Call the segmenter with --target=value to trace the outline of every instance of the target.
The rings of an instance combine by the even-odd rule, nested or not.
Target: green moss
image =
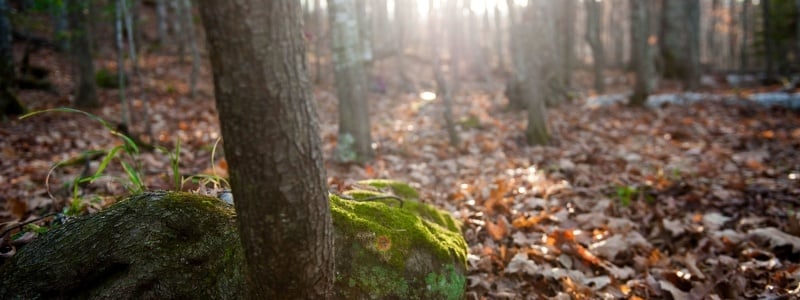
[[[442,299],[455,300],[461,298],[466,287],[466,277],[458,273],[453,265],[448,265],[446,268],[446,274],[432,273],[428,274],[425,279],[429,297],[437,299]]]
[[[347,254],[337,256],[337,269],[349,276],[337,279],[338,295],[345,298],[452,299],[462,298],[466,285],[466,280],[462,273],[466,263],[467,248],[458,223],[452,216],[431,206],[417,201],[419,194],[407,184],[391,180],[367,180],[358,182],[359,189],[344,192],[348,199],[330,194],[332,216],[337,235],[345,238],[350,246],[337,250]],[[377,199],[366,199],[391,195],[403,198],[402,204],[395,198]]]
[[[402,198],[409,199],[419,199],[419,193],[413,188],[406,183],[394,180],[380,179],[373,179],[360,181],[356,184],[367,186],[370,186],[382,190],[380,191],[390,190],[393,194]]]

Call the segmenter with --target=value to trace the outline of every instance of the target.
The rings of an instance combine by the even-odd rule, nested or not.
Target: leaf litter
[[[417,93],[395,92],[369,94],[376,159],[365,165],[341,165],[331,160],[336,141],[337,104],[329,79],[314,89],[329,185],[343,188],[365,178],[392,178],[409,182],[423,194],[421,198],[447,210],[463,222],[463,233],[469,244],[468,299],[647,299],[651,298],[700,299],[797,297],[800,292],[800,213],[800,114],[786,109],[706,101],[648,109],[568,103],[547,110],[554,142],[544,147],[524,146],[525,114],[506,110],[501,83],[464,84],[454,100],[462,145],[448,146],[441,102],[422,100]],[[50,199],[43,183],[50,167],[58,161],[79,156],[84,150],[109,149],[118,143],[100,127],[77,115],[50,114],[23,121],[14,120],[0,124],[0,224],[22,223],[63,208],[70,194],[62,188],[87,168],[94,170],[98,162],[55,169],[51,184],[55,197]],[[144,65],[169,67],[170,72],[155,72],[148,84],[152,125],[156,140],[170,149],[177,137],[182,140],[180,171],[184,176],[217,173],[224,176],[227,166],[218,152],[212,169],[212,146],[220,134],[208,72],[203,72],[198,99],[190,99],[184,86],[180,74],[188,74],[188,67],[153,54]],[[168,158],[147,152],[139,159],[149,189],[171,189]],[[118,180],[108,179],[80,188],[84,199],[99,198],[98,210],[126,192]],[[67,96],[21,91],[20,98],[29,100],[32,110],[68,105]],[[113,91],[100,91],[103,108],[91,111],[105,119],[116,120],[120,110]],[[35,233],[18,235],[16,243],[25,244]],[[122,178],[123,169],[111,166],[108,173]],[[66,91],[71,83],[55,81]]]

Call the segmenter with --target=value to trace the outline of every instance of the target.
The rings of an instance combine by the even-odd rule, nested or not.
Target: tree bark
[[[78,79],[77,89],[75,93],[74,105],[78,107],[98,107],[99,103],[96,91],[96,86],[89,34],[87,23],[89,19],[87,15],[89,2],[84,0],[66,0],[65,4],[67,11],[71,34],[70,48],[73,58],[72,63]]]
[[[545,105],[550,98],[555,96],[548,84],[552,78],[558,78],[553,71],[559,64],[556,58],[557,33],[554,18],[554,2],[544,1],[531,1],[521,17],[519,30],[525,50],[525,70],[520,92],[527,109],[527,126],[525,134],[528,145],[546,145],[550,138]]]
[[[749,18],[750,0],[746,0],[742,3],[741,16],[741,28],[742,34],[740,54],[740,72],[743,73],[748,69],[749,65],[749,43]]]
[[[650,42],[650,14],[649,3],[646,1],[630,0],[630,6],[631,20],[630,24],[632,40],[632,58],[636,58],[632,62],[636,80],[633,94],[629,102],[632,106],[642,106],[645,102],[650,93],[652,93],[655,87],[655,68],[653,60],[653,46]]]
[[[12,84],[15,78],[12,39],[12,34],[11,25],[8,18],[8,5],[6,0],[0,0],[0,116],[5,115],[10,115],[21,114],[25,112],[24,107],[19,102],[12,90]]]
[[[336,154],[338,160],[344,162],[364,162],[372,159],[373,155],[368,104],[366,98],[366,85],[365,80],[363,46],[360,39],[355,0],[328,0],[328,4],[331,35],[336,92],[339,103],[339,127]]]
[[[684,78],[684,86],[689,90],[697,90],[700,86],[700,79],[702,74],[700,62],[700,45],[701,41],[700,34],[700,0],[688,0],[683,3],[686,14],[686,19],[684,35],[687,40],[685,50],[687,54],[686,67],[686,74]]]
[[[572,81],[572,73],[575,63],[575,22],[577,7],[575,0],[561,0],[559,27],[559,49],[563,70],[561,70],[560,79],[560,84],[561,84],[567,87],[571,85]]]
[[[772,27],[770,19],[771,17],[771,13],[770,0],[761,0],[762,16],[762,35],[765,53],[764,54],[766,65],[766,74],[767,78],[771,79],[775,77],[774,51],[775,49],[775,40],[772,33]]]
[[[248,292],[251,299],[317,299],[330,297],[334,279],[333,232],[325,179],[318,125],[307,72],[301,8],[299,2],[291,0],[253,0],[231,1],[201,0],[199,6],[206,30],[214,80],[216,99],[230,172],[240,233],[247,262],[247,277],[252,289]]]
[[[166,0],[156,0],[156,15],[157,29],[158,41],[161,47],[167,46],[168,42],[168,36],[167,32],[168,28],[167,17],[167,7]]]
[[[602,30],[602,22],[601,18],[603,13],[601,8],[603,3],[597,2],[593,0],[584,1],[587,14],[587,23],[586,39],[590,46],[592,51],[594,74],[594,88],[597,93],[605,93],[605,88],[603,71],[605,67],[605,55],[602,41],[600,37]]]

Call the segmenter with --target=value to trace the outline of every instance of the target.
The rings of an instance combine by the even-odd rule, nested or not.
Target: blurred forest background
[[[800,0],[603,0],[349,0],[337,1],[303,0],[308,78],[313,81],[330,189],[339,191],[364,178],[392,178],[409,182],[422,192],[422,200],[442,207],[464,222],[464,234],[470,247],[468,294],[471,298],[514,299],[529,297],[713,299],[795,297],[800,293],[800,213],[800,94]],[[213,86],[202,23],[192,0],[0,0],[0,208],[0,223],[7,227],[29,221],[45,227],[61,217],[97,212],[129,192],[147,189],[177,189],[214,194],[225,188],[226,165],[214,100]],[[37,232],[27,227],[0,237],[0,256],[29,241]],[[49,113],[18,120],[16,115],[57,107],[78,108],[109,121],[108,128],[81,114]],[[105,164],[102,159],[124,142],[109,129],[129,135],[141,152],[113,156],[124,164]],[[104,168],[91,184],[80,181]]]

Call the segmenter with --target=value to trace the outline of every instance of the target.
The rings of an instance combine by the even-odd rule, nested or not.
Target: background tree
[[[636,106],[640,106],[644,104],[647,98],[655,89],[657,81],[654,62],[654,44],[655,39],[650,36],[650,13],[649,2],[645,1],[632,1],[630,3],[630,16],[631,18],[630,27],[632,39],[632,63],[634,68],[635,80],[635,84],[633,94],[630,100],[630,104]]]
[[[199,6],[208,38],[208,46],[214,77],[216,100],[230,173],[241,237],[246,256],[251,299],[315,299],[329,297],[334,279],[333,232],[322,160],[321,142],[306,66],[305,46],[302,34],[302,14],[299,2],[292,0],[254,0],[232,1],[201,0]]]
[[[89,37],[90,35],[87,24],[89,10],[88,9],[89,1],[83,0],[65,0],[70,30],[70,50],[72,57],[72,64],[78,79],[77,88],[75,92],[74,104],[78,107],[96,107],[100,105],[97,96],[93,61],[90,41]]]
[[[333,58],[336,92],[339,103],[339,132],[336,151],[336,158],[343,162],[361,162],[370,160],[373,155],[368,106],[366,99],[366,86],[365,82],[363,45],[360,40],[359,28],[356,15],[355,0],[328,0],[328,4],[331,34],[331,47],[333,54]]]
[[[554,15],[554,2],[540,0],[530,1],[519,23],[521,36],[525,50],[525,69],[520,92],[527,109],[527,126],[525,134],[528,145],[543,145],[549,141],[550,135],[547,122],[545,105],[550,97],[557,97],[549,84],[552,80],[557,78],[557,73],[553,73],[560,63],[555,59],[557,42]]]
[[[8,5],[6,0],[0,0],[0,113],[4,114],[23,114],[25,110],[16,97],[12,90],[15,76],[14,69],[14,63],[12,43],[12,34],[11,25],[8,18]]]
[[[700,74],[699,55],[700,31],[700,4],[698,0],[674,1],[662,0],[661,5],[662,11],[659,43],[664,76],[670,78],[683,79],[684,87],[690,89],[696,89],[699,85]]]
[[[601,37],[603,20],[601,20],[603,15],[602,8],[603,3],[592,0],[584,1],[587,14],[586,29],[586,39],[591,48],[594,73],[594,88],[597,93],[601,93],[605,92],[605,88],[603,71],[605,67],[605,53]]]

